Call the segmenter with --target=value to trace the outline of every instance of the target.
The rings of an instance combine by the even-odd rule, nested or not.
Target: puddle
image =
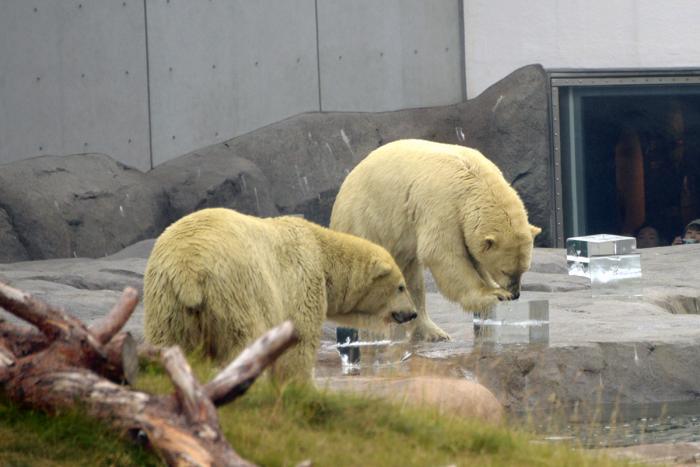
[[[664,403],[603,405],[589,411],[590,417],[575,415],[576,410],[572,409],[555,416],[538,413],[529,413],[523,412],[511,414],[511,420],[522,425],[527,429],[536,433],[538,439],[547,442],[562,442],[569,443],[587,448],[622,447],[644,444],[690,442],[700,441],[700,401],[685,401]],[[535,423],[531,420],[544,420]]]

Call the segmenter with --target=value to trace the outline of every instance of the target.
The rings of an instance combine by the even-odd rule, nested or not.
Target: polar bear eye
[[[398,288],[399,293],[401,293],[405,292],[405,287],[404,285],[400,285]]]

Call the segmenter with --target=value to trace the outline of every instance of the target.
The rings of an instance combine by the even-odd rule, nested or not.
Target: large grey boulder
[[[167,194],[171,210],[169,214],[173,221],[187,214],[204,208],[215,207],[227,207],[244,213],[265,217],[279,214],[270,196],[270,182],[257,165],[247,159],[231,155],[224,144],[211,147],[202,152],[198,151],[161,164],[149,172],[149,176],[159,184]]]
[[[4,209],[0,208],[0,263],[5,262],[27,260],[29,259],[29,255],[25,247],[20,241],[8,213]]]
[[[42,156],[3,165],[0,171],[0,208],[6,215],[0,214],[0,231],[4,261],[81,256],[94,257],[105,256],[139,240],[156,236],[167,224],[168,203],[165,194],[149,177],[102,154],[81,154],[66,156]]]
[[[546,230],[538,239],[538,244],[547,245],[551,238],[549,230],[550,200],[548,171],[549,167],[549,133],[547,121],[546,74],[540,65],[532,65],[518,70],[474,99],[455,105],[377,113],[310,113],[299,115],[224,142],[201,149],[165,164],[171,173],[176,166],[183,175],[178,178],[168,175],[169,180],[178,180],[178,191],[168,188],[173,205],[182,205],[191,208],[203,200],[209,186],[216,186],[222,180],[238,180],[242,171],[240,164],[248,160],[250,179],[258,183],[260,197],[266,200],[267,192],[263,193],[264,177],[252,175],[257,166],[270,183],[269,193],[276,208],[280,213],[301,213],[308,219],[327,225],[337,190],[349,171],[373,150],[382,145],[398,139],[418,138],[473,147],[481,150],[502,169],[506,178],[520,193],[530,213],[531,221]],[[181,203],[173,199],[173,193],[198,193],[196,202]],[[216,168],[216,177],[205,177],[200,169],[211,165]],[[164,169],[159,167],[153,171],[159,178]],[[182,187],[182,180],[187,180],[188,186]],[[261,213],[266,214],[265,206],[261,206]]]
[[[519,69],[474,99],[455,105],[377,113],[311,113],[298,115],[219,144],[211,145],[162,164],[146,174],[117,163],[105,155],[86,154],[61,157],[44,156],[3,165],[0,171],[0,262],[79,256],[97,257],[107,255],[141,239],[155,237],[170,223],[185,215],[202,208],[221,206],[260,216],[296,213],[327,226],[337,191],[348,173],[371,151],[396,139],[417,138],[475,147],[496,163],[520,194],[530,214],[530,221],[545,230],[537,239],[537,245],[551,245],[550,217],[552,201],[549,179],[549,132],[547,122],[546,74],[540,65],[533,65]]]

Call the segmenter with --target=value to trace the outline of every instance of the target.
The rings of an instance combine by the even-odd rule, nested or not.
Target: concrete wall
[[[534,2],[523,2],[519,0],[465,0],[464,17],[466,44],[467,94],[470,99],[520,66],[538,62],[546,68],[616,68],[697,67],[700,62],[700,29],[697,22],[700,17],[700,2],[693,0],[541,0]]]
[[[373,0],[319,0],[318,5],[319,46],[322,111],[384,111],[404,108],[452,104],[464,100],[462,29],[458,19],[461,15],[461,2],[457,0],[387,0],[380,2]]]
[[[155,165],[201,147],[221,141],[302,112],[318,110],[318,73],[314,0],[249,0],[226,1],[194,0],[159,1],[147,2],[153,147]]]
[[[350,2],[343,0],[89,0],[3,0],[0,4],[0,163],[46,154],[101,152],[143,170],[209,144],[223,141],[299,113],[314,111],[375,111],[450,104],[464,100],[464,53],[462,37],[461,0],[357,0]]]
[[[144,15],[142,1],[91,0],[87,1],[27,0],[3,0],[0,4],[0,162],[7,162],[43,154],[55,155],[91,152],[106,153],[127,164],[143,169],[149,168],[148,111]]]

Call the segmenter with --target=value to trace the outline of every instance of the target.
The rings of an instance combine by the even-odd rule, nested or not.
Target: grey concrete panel
[[[381,111],[451,104],[463,100],[463,42],[460,24],[460,0],[386,0],[379,2],[375,0],[318,0],[318,15],[322,111]]]
[[[147,3],[151,89],[152,145],[155,165],[206,145],[222,141],[302,112],[318,110],[318,92],[315,13],[314,0],[275,1],[159,0]]]
[[[4,0],[0,5],[0,163],[46,154],[58,155],[91,152],[105,153],[124,163],[142,169],[149,168],[148,114],[144,14],[142,0],[115,1],[111,0],[71,1],[41,0]]]

